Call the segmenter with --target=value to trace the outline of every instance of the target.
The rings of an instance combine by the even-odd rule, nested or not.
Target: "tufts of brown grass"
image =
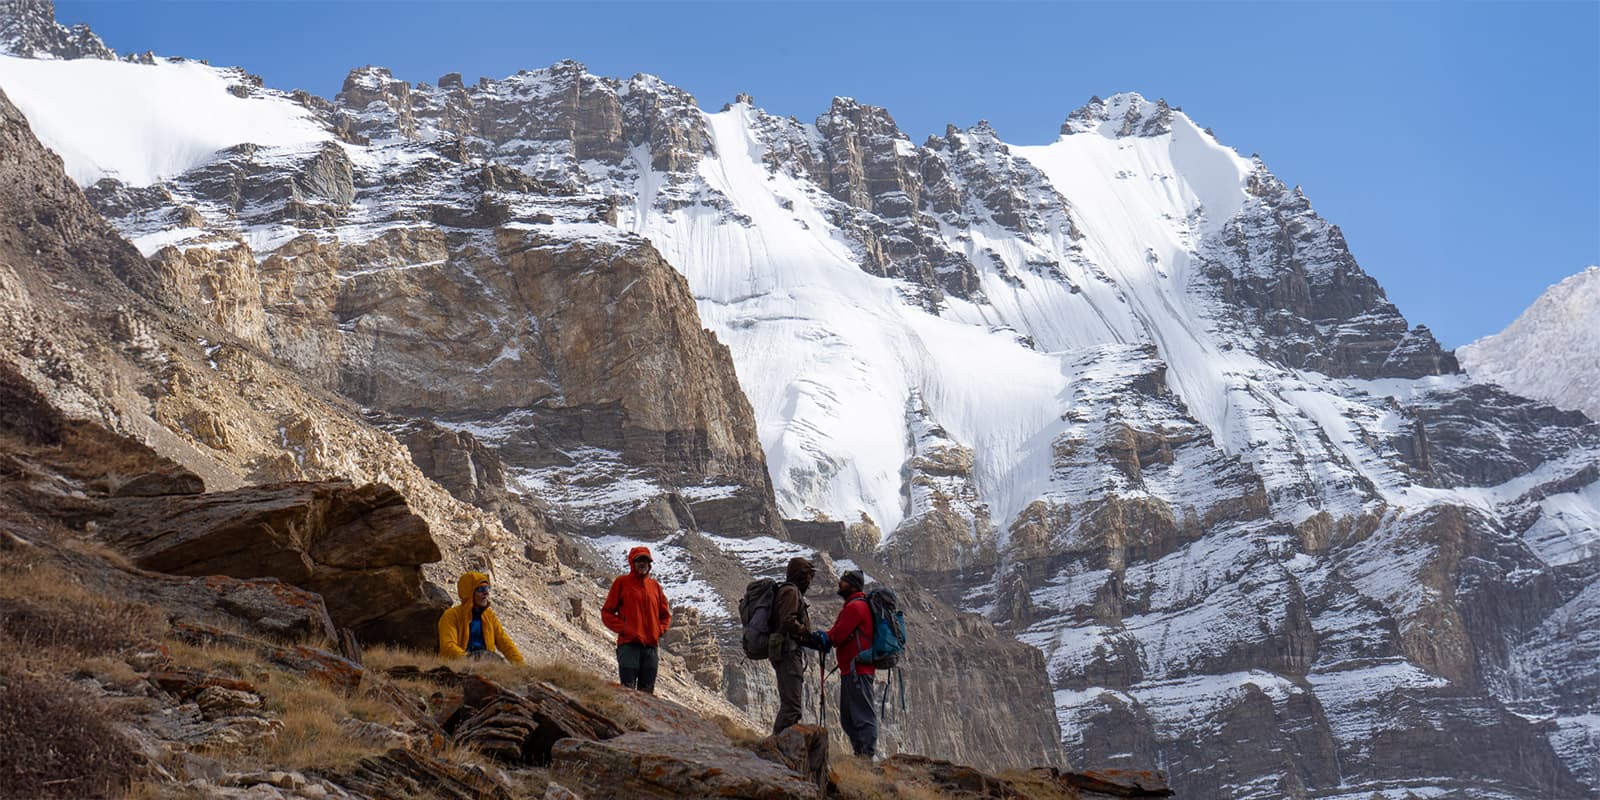
[[[838,796],[844,800],[933,800],[948,797],[934,786],[923,782],[903,778],[896,780],[889,777],[865,759],[853,756],[841,756],[830,760],[830,777],[840,790]]]
[[[247,648],[220,643],[200,645],[174,638],[165,640],[173,665],[222,674],[229,677],[246,680],[264,680],[270,671],[255,651]]]
[[[72,686],[60,678],[26,673],[12,665],[0,665],[0,752],[5,754],[6,768],[0,771],[0,797],[67,798],[118,796],[125,791],[143,761],[130,744],[112,728],[105,709],[89,702]]]
[[[263,708],[282,723],[282,729],[274,736],[253,741],[236,752],[222,754],[248,767],[289,769],[338,768],[383,751],[385,747],[358,739],[342,726],[348,719],[390,726],[404,722],[403,713],[376,692],[376,678],[370,675],[359,691],[346,695],[314,678],[294,674],[268,665],[251,649],[223,644],[196,645],[175,640],[168,642],[173,664],[250,681],[263,699]]]
[[[750,747],[766,738],[765,734],[753,728],[726,715],[714,714],[709,717],[735,745],[742,747]]]
[[[21,653],[27,661],[58,662],[116,654],[157,637],[168,628],[164,616],[151,606],[112,597],[81,584],[77,578],[57,564],[36,554],[0,552],[0,639],[11,651]]]

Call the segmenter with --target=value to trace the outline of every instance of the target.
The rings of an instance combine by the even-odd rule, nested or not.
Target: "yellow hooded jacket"
[[[458,595],[463,602],[446,610],[438,621],[439,653],[443,658],[457,658],[465,655],[470,636],[470,624],[472,619],[473,593],[478,586],[489,583],[488,575],[477,572],[466,572],[458,580]],[[523,663],[522,655],[500,624],[492,609],[485,608],[481,616],[485,644],[488,650],[499,653],[512,663]]]

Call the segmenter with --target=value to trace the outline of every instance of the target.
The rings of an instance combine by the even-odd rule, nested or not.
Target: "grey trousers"
[[[851,744],[855,755],[870,757],[874,755],[878,736],[878,727],[874,702],[874,676],[841,674],[839,709],[841,726]]]
[[[773,734],[777,734],[786,728],[800,722],[802,717],[803,687],[805,662],[804,651],[796,647],[788,650],[778,658],[770,660],[775,670],[779,701],[779,710],[773,726]]]

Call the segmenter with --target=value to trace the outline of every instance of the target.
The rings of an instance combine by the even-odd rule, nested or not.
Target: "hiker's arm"
[[[621,579],[613,580],[610,590],[601,610],[602,623],[614,633],[621,634],[625,633],[625,624],[620,612],[620,589]]]
[[[457,632],[453,614],[448,609],[439,619],[438,624],[439,654],[442,658],[451,659],[465,656],[465,650],[461,643],[457,641]]]
[[[659,633],[665,633],[670,627],[672,616],[670,605],[658,581],[654,587],[657,597],[660,609],[659,616]]]
[[[512,663],[523,664],[524,660],[522,655],[499,621],[497,616],[490,616],[493,612],[486,612],[485,616],[492,618],[494,638],[497,650]]]
[[[809,637],[809,627],[800,619],[801,597],[797,588],[786,585],[779,588],[774,603],[774,610],[777,620],[776,631],[782,635],[797,639]]]

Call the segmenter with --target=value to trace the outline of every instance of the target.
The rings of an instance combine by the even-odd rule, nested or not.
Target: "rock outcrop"
[[[388,486],[327,482],[261,485],[227,492],[121,499],[96,518],[107,540],[143,568],[179,575],[223,575],[238,578],[274,577],[321,594],[335,625],[353,630],[362,641],[396,643],[424,649],[436,645],[438,615],[452,603],[436,600],[423,590],[422,565],[438,561],[442,556],[423,519],[410,512],[403,497]]]
[[[1409,326],[1375,280],[1358,267],[1339,228],[1319,217],[1300,187],[1289,188],[1256,159],[1248,188],[1251,198],[1241,212],[1226,222],[1217,240],[1201,254],[1208,286],[1196,290],[1214,294],[1235,316],[1218,322],[1234,331],[1242,344],[1275,362],[1336,377],[1374,378],[1395,377],[1414,378],[1460,371],[1455,355],[1442,351],[1426,325]]]
[[[1589,643],[1560,644],[1593,616],[1600,436],[1587,422],[1468,381],[1424,326],[1406,321],[1303,194],[1222,145],[1174,106],[1123,93],[1073,112],[1052,145],[1009,146],[985,123],[912,145],[886,111],[840,98],[813,126],[759,112],[746,96],[711,116],[683,92],[647,75],[615,81],[568,62],[498,80],[410,84],[377,67],[353,71],[338,99],[292,98],[342,144],[274,147],[239,141],[196,169],[150,188],[99,181],[90,196],[153,260],[115,241],[2,103],[0,204],[0,351],[21,386],[67,418],[136,439],[192,476],[133,455],[35,476],[33,455],[7,468],[43,486],[29,506],[84,521],[98,502],[297,480],[392,485],[440,539],[436,584],[467,566],[491,572],[514,635],[597,670],[611,666],[592,608],[621,551],[650,543],[672,602],[699,617],[666,648],[663,691],[697,708],[761,717],[771,712],[770,669],[732,649],[732,602],[744,582],[802,554],[834,574],[849,563],[904,591],[927,650],[909,659],[908,712],[886,724],[885,745],[992,765],[1053,761],[1059,735],[1077,764],[1174,768],[1175,788],[1202,796],[1279,797],[1496,791],[1508,797],[1581,796],[1595,787]],[[1019,791],[1017,782],[929,761],[914,771],[950,791]],[[288,99],[229,71],[236,95]],[[979,712],[952,712],[952,686]],[[809,520],[785,535],[778,512]],[[703,689],[718,682],[740,712]],[[721,636],[721,680],[709,649]]]
[[[57,22],[53,0],[4,0],[0,5],[0,52],[24,57],[70,59],[87,58],[113,60],[117,57],[84,23],[68,27]]]

